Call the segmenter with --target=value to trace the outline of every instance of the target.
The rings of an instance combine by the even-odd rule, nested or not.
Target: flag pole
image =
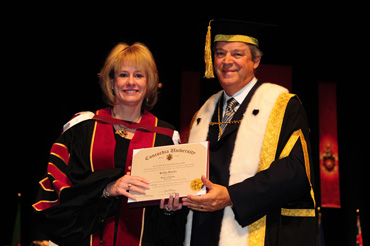
[[[17,209],[15,222],[13,232],[12,241],[11,246],[20,246],[21,244],[21,193],[18,193],[17,204]]]

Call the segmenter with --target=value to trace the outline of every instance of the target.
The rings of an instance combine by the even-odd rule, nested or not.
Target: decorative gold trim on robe
[[[282,93],[278,98],[270,115],[266,130],[265,136],[262,147],[259,166],[257,172],[265,170],[271,165],[275,158],[278,143],[281,129],[286,108],[289,101],[295,95],[288,93]],[[249,226],[249,232],[248,245],[259,246],[265,246],[266,220],[266,215],[260,219],[256,221]]]
[[[55,156],[62,160],[67,166],[69,162],[69,160],[70,155],[67,146],[63,145],[65,144],[58,143],[54,143],[52,146],[50,153],[50,154]]]
[[[315,209],[291,209],[281,208],[281,215],[285,216],[296,217],[315,217]]]
[[[94,172],[93,155],[92,157],[93,153],[93,145],[95,138],[96,129],[98,121],[95,121],[94,126],[91,142],[90,147],[90,161],[91,171]]]
[[[305,165],[305,169],[307,177],[308,178],[311,190],[310,191],[311,197],[314,203],[315,208],[316,206],[316,201],[315,203],[314,193],[311,181],[310,170],[309,156],[307,146],[307,142],[306,144],[305,138],[301,129],[299,129],[292,134],[285,146],[281,154],[280,155],[279,159],[286,157],[289,155],[297,140],[300,139],[302,147],[304,157]]]
[[[302,147],[304,157],[306,174],[310,184],[311,189],[310,194],[311,192],[311,197],[314,203],[314,206],[316,206],[313,189],[312,187],[310,173],[310,167],[308,151],[307,146],[303,133],[301,129],[299,129],[292,134],[285,146],[281,154],[280,155],[279,159],[289,156],[290,153],[296,143],[298,139],[300,139]],[[281,208],[281,215],[285,216],[298,217],[315,217],[315,209],[293,209]]]

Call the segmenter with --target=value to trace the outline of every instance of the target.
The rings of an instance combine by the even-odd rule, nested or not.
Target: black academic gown
[[[76,245],[90,245],[91,239],[90,235],[94,233],[105,238],[109,232],[112,237],[113,242],[113,233],[121,233],[112,231],[108,232],[106,226],[106,222],[116,220],[120,217],[132,217],[131,228],[134,223],[141,223],[141,218],[130,216],[135,213],[122,214],[121,205],[128,200],[124,197],[118,199],[114,197],[107,199],[102,197],[103,191],[107,185],[125,175],[126,158],[129,144],[125,145],[117,134],[111,134],[111,141],[116,141],[114,153],[114,168],[105,169],[92,171],[90,152],[93,140],[95,120],[87,120],[72,127],[58,138],[52,148],[49,161],[49,166],[55,167],[52,174],[50,170],[40,182],[40,188],[34,206],[39,225],[50,239],[61,246]],[[181,245],[183,241],[187,210],[183,209],[170,216],[165,215],[158,205],[145,208],[145,218],[142,237],[142,245]],[[170,137],[156,133],[154,146],[172,145],[173,141]],[[60,180],[71,186],[57,189],[58,185],[54,182],[53,186],[47,187],[48,180]],[[175,129],[172,125],[158,119],[157,126]],[[114,133],[113,125],[107,127]],[[103,158],[113,158],[107,155]],[[53,204],[48,209],[48,204]]]
[[[214,183],[222,185],[227,187],[233,204],[232,208],[237,221],[242,227],[247,226],[267,214],[265,244],[270,246],[281,245],[287,246],[305,245],[310,246],[317,244],[316,217],[306,217],[296,222],[294,218],[286,218],[281,215],[281,207],[314,208],[310,193],[310,187],[305,170],[302,147],[299,141],[294,147],[289,158],[278,159],[279,156],[290,136],[296,129],[301,129],[309,142],[309,130],[305,112],[299,100],[295,97],[289,101],[284,118],[275,160],[267,170],[259,172],[254,176],[234,185],[229,186],[229,167],[234,149],[235,140],[238,132],[239,124],[229,124],[218,142],[217,140],[219,129],[218,125],[210,126],[207,139],[210,143],[210,180]],[[218,245],[221,226],[224,209],[210,213],[194,211],[191,235],[191,245],[197,246],[210,245]],[[255,92],[262,83],[258,82],[251,90],[235,114],[233,120],[241,120]],[[212,122],[217,122],[218,118],[217,105],[212,117]],[[244,141],[251,141],[249,138]]]

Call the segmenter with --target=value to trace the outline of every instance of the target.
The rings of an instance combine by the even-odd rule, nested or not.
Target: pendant
[[[117,133],[120,137],[125,138],[128,134],[129,133],[125,130],[124,129],[120,130],[116,130],[115,133],[116,135]]]

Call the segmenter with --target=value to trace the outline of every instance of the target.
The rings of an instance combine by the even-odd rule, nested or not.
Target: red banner
[[[336,83],[329,83],[323,82],[319,84],[319,118],[320,140],[319,144],[320,162],[320,174],[321,196],[321,206],[324,207],[340,208],[340,197],[339,174],[338,151],[337,128],[337,112],[336,89]]]

